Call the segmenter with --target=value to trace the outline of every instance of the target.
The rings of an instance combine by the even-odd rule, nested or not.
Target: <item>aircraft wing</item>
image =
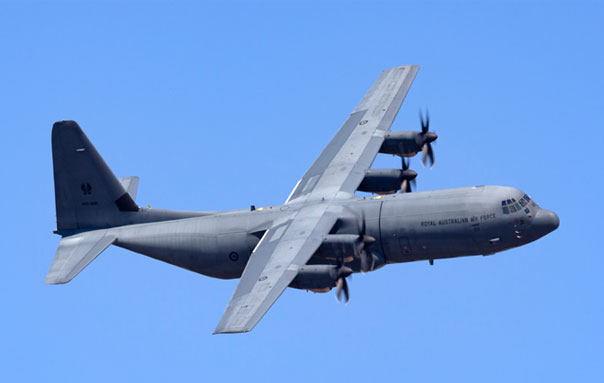
[[[407,65],[384,70],[370,89],[320,155],[298,183],[286,202],[292,202],[304,198],[308,200],[343,198],[349,198],[355,192],[365,176],[365,172],[370,168],[383,142],[385,132],[389,130],[420,67],[415,65]]]
[[[299,268],[305,265],[322,243],[324,235],[328,234],[340,215],[337,205],[331,205],[332,200],[352,197],[365,176],[366,170],[370,168],[383,142],[385,133],[391,126],[418,70],[418,66],[411,65],[396,67],[383,71],[371,88],[311,167],[297,184],[287,201],[294,212],[275,222],[265,234],[253,252],[233,295],[214,333],[230,333],[247,332],[252,329],[297,275]]]
[[[250,331],[264,315],[297,275],[298,269],[305,265],[321,244],[323,240],[323,236],[329,232],[337,220],[340,213],[330,208],[328,204],[318,204],[305,207],[277,221],[265,234],[254,250],[230,301],[214,333],[237,333]]]

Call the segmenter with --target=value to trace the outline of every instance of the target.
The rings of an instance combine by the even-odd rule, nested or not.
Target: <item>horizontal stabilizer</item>
[[[69,282],[102,252],[116,240],[116,234],[110,234],[108,230],[96,230],[62,238],[59,244],[56,254],[45,281],[46,284],[63,284]]]
[[[136,200],[136,195],[139,182],[139,177],[137,176],[134,176],[130,177],[120,178],[119,180],[122,185],[129,195],[131,196],[132,200]]]

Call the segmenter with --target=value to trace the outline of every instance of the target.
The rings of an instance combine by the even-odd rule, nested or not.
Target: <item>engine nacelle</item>
[[[336,261],[339,259],[345,262],[350,262],[354,259],[355,251],[355,247],[359,242],[360,236],[353,234],[330,234],[325,236],[321,245],[313,256],[323,258],[329,260]]]
[[[300,268],[296,277],[289,286],[293,288],[310,290],[316,292],[328,292],[335,286],[338,278],[338,268],[334,265],[306,265]],[[345,278],[347,275],[343,275]]]
[[[365,177],[358,189],[360,191],[378,194],[392,194],[398,192],[401,188],[402,181],[406,179],[409,181],[414,179],[418,174],[412,170],[390,169],[370,169],[366,171]]]
[[[379,151],[380,153],[389,154],[405,157],[412,157],[422,150],[423,143],[421,138],[419,137],[421,133],[416,131],[391,131],[385,134],[383,143]]]

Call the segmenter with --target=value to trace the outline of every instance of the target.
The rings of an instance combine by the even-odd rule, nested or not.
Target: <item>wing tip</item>
[[[415,70],[419,70],[420,66],[416,64],[404,64],[406,65],[395,66],[384,70],[384,72],[386,72],[399,69],[410,68]]]
[[[72,279],[56,278],[51,278],[47,277],[44,282],[44,284],[49,285],[59,285],[68,283]]]
[[[251,331],[251,328],[245,328],[233,329],[225,328],[219,329],[217,328],[212,334],[212,335],[223,334],[230,334],[247,333]]]

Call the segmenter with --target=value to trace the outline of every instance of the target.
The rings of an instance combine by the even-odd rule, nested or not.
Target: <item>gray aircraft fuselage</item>
[[[523,192],[515,188],[495,186],[468,187],[342,200],[343,215],[330,234],[358,234],[358,217],[364,217],[368,234],[375,238],[376,242],[372,247],[376,269],[387,264],[475,255],[489,255],[529,243],[558,228],[559,220],[555,213],[541,208]],[[286,205],[213,213],[192,213],[160,211],[145,208],[135,217],[148,221],[155,220],[159,221],[111,228],[119,234],[115,245],[211,277],[227,279],[240,277],[253,250],[266,230],[280,215],[293,213],[298,207],[294,202]],[[307,264],[335,264],[334,260],[316,254]],[[355,272],[361,271],[358,258],[350,257],[346,264]],[[164,220],[171,214],[175,216],[171,221]]]
[[[541,208],[524,192],[511,187],[481,186],[419,192],[412,192],[417,173],[410,169],[407,159],[420,153],[423,164],[435,165],[432,144],[438,137],[430,128],[429,113],[420,113],[421,131],[389,131],[419,68],[416,64],[385,69],[321,153],[300,179],[283,205],[218,212],[190,212],[141,208],[135,201],[139,178],[135,176],[118,179],[76,122],[71,120],[56,121],[51,136],[58,234],[62,237],[45,280],[49,284],[67,284],[109,246],[114,245],[211,277],[226,279],[241,278],[214,333],[237,333],[251,331],[287,287],[326,292],[335,287],[337,299],[350,300],[346,278],[352,273],[376,270],[388,264],[476,255],[489,255],[529,243],[555,230],[560,225],[556,213]],[[372,164],[379,153],[401,156],[401,167],[396,169],[373,169]],[[378,196],[359,196],[357,192],[373,193]]]

